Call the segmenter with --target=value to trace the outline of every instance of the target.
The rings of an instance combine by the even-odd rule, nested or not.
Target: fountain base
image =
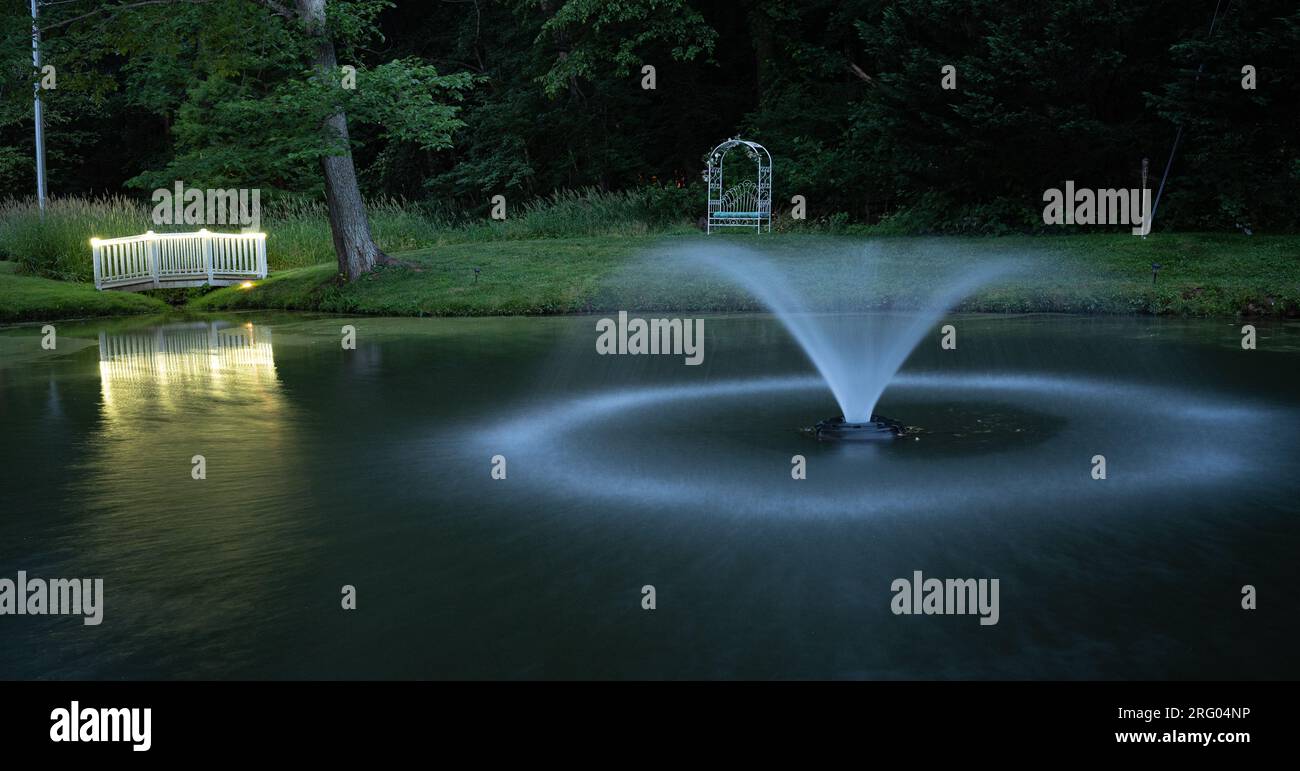
[[[903,434],[903,426],[894,420],[877,415],[872,415],[869,421],[856,423],[847,421],[841,416],[820,421],[807,431],[820,441],[888,441]]]

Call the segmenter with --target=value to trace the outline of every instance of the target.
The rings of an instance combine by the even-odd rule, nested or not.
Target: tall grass
[[[380,248],[391,253],[428,248],[447,243],[601,235],[643,235],[686,225],[694,209],[702,209],[702,194],[697,190],[650,187],[620,192],[563,191],[507,209],[507,220],[495,222],[482,213],[457,212],[435,204],[391,199],[372,200],[367,203],[372,232]],[[89,281],[94,277],[89,239],[136,235],[151,229],[160,232],[196,230],[196,226],[160,226],[152,224],[150,203],[117,195],[91,198],[73,197],[50,199],[43,220],[34,198],[0,200],[0,259],[15,261],[23,273],[65,280]],[[321,200],[279,199],[262,204],[261,227],[267,234],[268,265],[272,271],[335,261],[326,205]]]
[[[123,195],[91,199],[75,197],[50,199],[43,221],[35,198],[11,199],[0,202],[0,258],[15,261],[22,272],[56,279],[90,281],[93,272],[89,239],[93,237],[105,238],[142,233],[152,228],[148,207]]]
[[[268,263],[271,270],[284,269],[336,261],[326,204],[321,200],[283,200],[273,202],[262,209],[262,228],[267,234]],[[436,242],[438,232],[447,225],[433,217],[420,205],[396,199],[380,199],[366,202],[373,237],[385,252],[398,252],[426,247]]]
[[[507,218],[502,221],[489,220],[485,217],[472,224],[462,221],[459,227],[441,232],[442,241],[457,242],[503,239],[557,238],[602,235],[644,235],[687,225],[694,210],[704,211],[704,195],[700,189],[647,187],[606,193],[595,189],[557,191],[551,195],[522,204],[517,211],[507,210]]]

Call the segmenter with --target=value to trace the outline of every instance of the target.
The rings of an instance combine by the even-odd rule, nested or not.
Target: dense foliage
[[[703,155],[719,140],[739,134],[765,142],[775,157],[776,201],[804,194],[814,220],[873,223],[900,231],[990,232],[1039,228],[1043,191],[1071,180],[1086,188],[1137,187],[1142,158],[1149,158],[1154,188],[1181,127],[1181,134],[1157,220],[1157,228],[1295,230],[1300,189],[1300,8],[1291,0],[1131,0],[907,0],[465,0],[458,2],[331,0],[327,7],[340,62],[357,66],[357,89],[340,93],[313,82],[288,22],[253,0],[137,4],[126,0],[70,0],[43,8],[45,60],[57,67],[57,88],[46,92],[50,188],[55,194],[118,193],[141,196],[178,178],[193,186],[261,187],[282,197],[320,197],[320,119],[336,100],[344,100],[363,190],[370,197],[398,197],[461,216],[483,217],[497,192],[518,204],[563,190],[698,186]],[[32,189],[30,22],[25,3],[6,3],[0,14],[0,186],[13,193]],[[1257,69],[1257,89],[1242,89],[1244,65]],[[956,89],[940,88],[943,66],[955,67]],[[656,89],[642,89],[645,64],[655,66]]]

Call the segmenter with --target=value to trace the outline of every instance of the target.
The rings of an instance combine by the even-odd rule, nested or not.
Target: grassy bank
[[[619,310],[741,311],[762,309],[761,303],[718,275],[698,268],[702,258],[731,246],[753,247],[785,266],[786,279],[820,296],[826,282],[863,283],[861,296],[847,298],[878,307],[901,304],[991,264],[1012,260],[1018,269],[991,280],[957,307],[965,311],[1300,317],[1300,236],[1245,236],[1234,234],[1156,234],[1145,241],[1124,233],[982,237],[882,236],[883,230],[851,235],[825,224],[782,222],[782,233],[703,236],[683,222],[689,190],[648,188],[617,193],[567,192],[509,209],[507,221],[440,213],[423,204],[373,201],[369,212],[377,242],[397,260],[352,285],[337,280],[326,212],[315,202],[278,201],[262,207],[272,277],[249,290],[227,287],[189,301],[190,310],[279,309],[401,316],[549,314]],[[146,205],[125,198],[54,200],[43,221],[31,200],[0,203],[0,272],[0,322],[157,311],[164,305],[156,298],[117,292],[96,293],[88,284],[91,268],[88,234],[106,237],[142,232],[151,226]],[[1151,280],[1151,263],[1162,265],[1157,282]]]
[[[604,236],[588,238],[542,239],[451,244],[393,255],[398,264],[382,267],[352,284],[337,281],[335,265],[321,265],[277,273],[248,291],[237,287],[216,291],[190,302],[192,310],[269,308],[383,315],[468,315],[551,314],[587,310],[602,281],[636,252],[652,243],[651,239]]]
[[[894,283],[870,285],[870,300],[881,305],[904,301],[935,281],[977,268],[983,262],[1013,260],[1018,269],[993,281],[958,306],[964,311],[1150,314],[1196,316],[1300,316],[1300,236],[1253,236],[1206,234],[1159,234],[1145,240],[1122,234],[1041,237],[884,239],[870,242],[857,238],[781,234],[759,238],[676,235],[649,237],[610,236],[456,243],[396,254],[399,260],[354,284],[339,283],[330,264],[280,272],[251,289],[224,288],[190,302],[191,310],[288,309],[375,315],[473,315],[566,313],[627,309],[699,311],[742,311],[762,308],[755,299],[718,277],[658,258],[656,249],[685,253],[719,244],[761,245],[771,258],[792,268],[792,280],[816,289],[834,260],[860,262],[869,244],[885,244],[883,257],[905,268],[885,277]],[[1162,264],[1158,280],[1152,284],[1151,263]]]
[[[508,204],[508,219],[499,221],[465,212],[448,212],[429,204],[385,199],[368,201],[367,210],[372,232],[381,249],[393,253],[445,245],[547,238],[613,235],[634,236],[680,229],[691,219],[684,213],[698,208],[692,191],[661,187],[648,187],[620,192],[562,191],[533,201]],[[23,274],[64,280],[91,281],[93,271],[89,239],[136,235],[152,229],[158,232],[190,232],[201,225],[156,225],[151,218],[152,206],[143,200],[114,196],[98,198],[52,198],[44,217],[33,198],[0,200],[0,260],[12,260]],[[261,201],[259,227],[267,233],[268,268],[274,272],[336,261],[326,207],[318,200],[282,198]],[[212,225],[212,230],[234,232],[239,226]]]
[[[33,198],[0,201],[0,264],[3,268],[0,321],[43,320],[83,316],[149,312],[165,307],[157,298],[113,292],[97,293],[89,285],[93,273],[89,239],[139,234],[151,229],[161,232],[195,230],[194,225],[155,225],[147,202],[120,196],[93,198],[54,198],[43,217]],[[690,231],[683,213],[695,201],[691,191],[665,187],[650,187],[619,192],[563,191],[533,201],[508,204],[508,220],[498,221],[466,212],[446,212],[430,204],[388,200],[370,201],[367,208],[373,233],[380,247],[391,254],[450,247],[455,254],[499,248],[506,254],[519,254],[521,241],[583,237],[599,244],[656,234]],[[305,267],[313,285],[323,284],[335,259],[327,213],[320,201],[283,199],[263,201],[261,227],[267,234],[268,264],[274,275]],[[546,303],[565,302],[572,288],[563,285],[574,277],[540,271],[530,278],[539,282],[537,288],[488,301],[492,309],[481,310],[482,297],[455,312],[466,313],[500,312],[536,301],[540,311],[555,310]],[[404,297],[386,297],[368,312],[419,313],[427,288],[416,281]],[[305,287],[305,298],[275,297],[274,302],[291,307],[343,307],[354,300],[329,301],[329,286]],[[596,259],[591,266],[593,273],[609,261]],[[389,304],[410,310],[385,311]],[[456,287],[443,287],[454,296]]]
[[[167,310],[168,306],[156,298],[128,292],[99,292],[90,284],[54,280],[38,277],[19,275],[13,262],[0,262],[0,322],[45,321],[58,319],[160,312]]]

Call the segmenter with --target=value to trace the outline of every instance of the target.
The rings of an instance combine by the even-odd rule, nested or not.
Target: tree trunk
[[[346,114],[341,109],[326,118],[324,129],[341,142],[342,149],[339,154],[325,156],[321,161],[331,229],[340,272],[352,281],[388,259],[373,241],[367,215],[358,185],[350,147]],[[316,48],[314,65],[319,77],[328,82],[337,78],[339,74],[334,46],[325,26],[325,0],[296,0],[297,10],[306,32],[315,42]]]

